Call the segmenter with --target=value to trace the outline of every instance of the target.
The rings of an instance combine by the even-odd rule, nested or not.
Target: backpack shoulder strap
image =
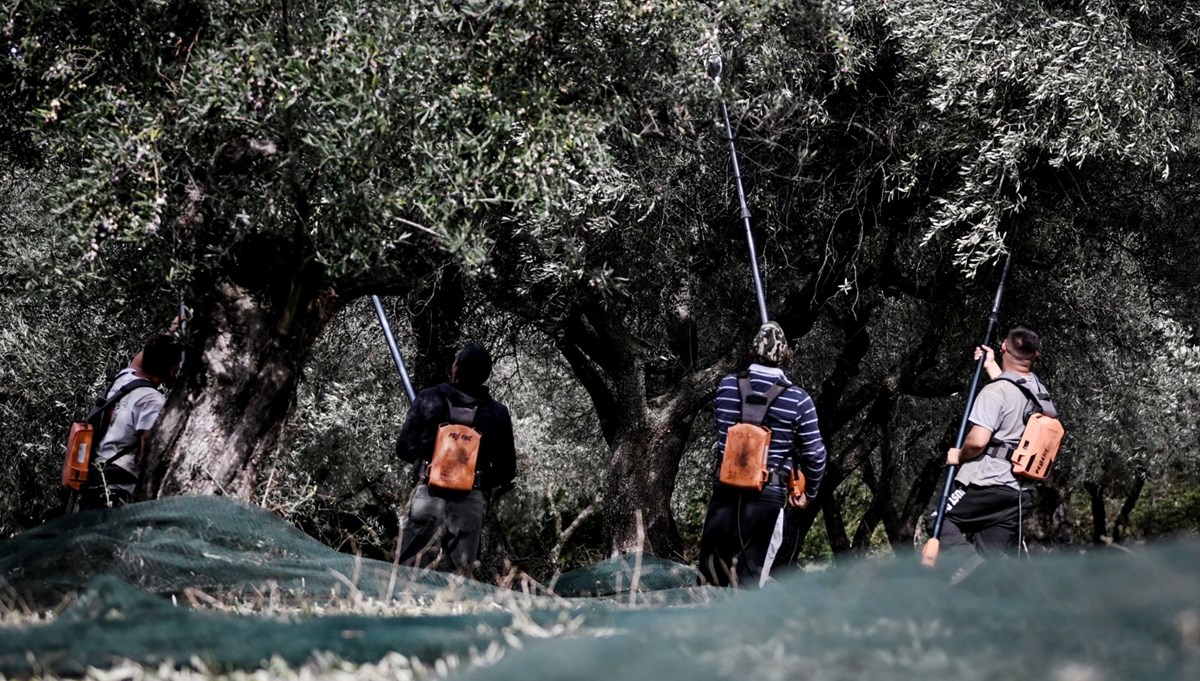
[[[791,385],[787,381],[782,379],[775,382],[768,390],[765,395],[767,405],[768,407]]]
[[[1041,413],[1043,410],[1041,402],[1033,392],[1025,385],[1026,381],[1023,379],[1014,379],[1006,376],[1002,376],[997,379],[1002,380],[1013,385],[1030,401],[1034,404],[1035,411]]]
[[[449,419],[450,423],[472,427],[475,419],[477,409],[477,405],[458,405],[450,394],[443,392],[449,411]]]
[[[149,380],[143,379],[135,379],[124,386],[109,400],[114,404],[122,399],[129,394],[138,389],[143,388],[154,388],[154,386]]]
[[[96,440],[95,445],[97,449],[105,437],[110,424],[110,409],[125,397],[134,391],[141,388],[154,388],[153,384],[145,379],[136,379],[126,384],[111,397],[103,401],[97,400],[97,403],[88,414],[88,420],[96,429]],[[103,462],[106,466],[134,452],[136,448],[125,448]]]
[[[1036,394],[1030,389],[1026,380],[1022,378],[1015,379],[1007,376],[1002,375],[996,380],[1003,380],[1015,386],[1032,404],[1036,413],[1044,414],[1051,417],[1056,417],[1056,411],[1052,405],[1048,408],[1044,402],[1049,402],[1049,395],[1044,393]]]
[[[764,421],[771,404],[791,385],[784,379],[779,379],[763,394],[758,394],[753,391],[749,377],[739,377],[738,383],[741,402],[742,421],[760,426]]]
[[[104,398],[98,398],[93,406],[89,411],[86,420],[91,422],[97,417],[106,412],[127,395],[140,388],[154,388],[154,385],[149,381],[145,379],[136,379],[123,386],[114,394],[110,397]]]

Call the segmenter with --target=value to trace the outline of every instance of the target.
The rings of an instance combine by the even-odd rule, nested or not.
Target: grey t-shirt
[[[1032,403],[1018,387],[1007,380],[997,379],[983,388],[978,395],[968,418],[970,423],[982,426],[992,432],[992,438],[1011,446],[1018,444],[1025,428],[1024,416],[1033,410]],[[985,486],[1005,485],[1016,489],[1020,488],[1009,461],[985,453],[978,457],[962,463],[955,478],[957,482],[968,485]],[[1005,372],[1002,377],[1016,380],[1025,379],[1024,386],[1037,396],[1048,395],[1046,388],[1034,374],[1023,376],[1013,373]],[[1052,415],[1054,407],[1048,399],[1039,399],[1044,409]]]
[[[151,387],[141,387],[133,390],[116,403],[108,430],[96,453],[96,464],[103,464],[123,451],[132,450],[111,464],[136,475],[138,471],[140,447],[140,431],[148,431],[153,427],[166,400],[163,394]],[[133,369],[127,368],[118,373],[108,394],[110,398],[124,386],[137,378]]]

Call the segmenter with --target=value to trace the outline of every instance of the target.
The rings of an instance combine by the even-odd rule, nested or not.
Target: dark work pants
[[[700,571],[702,583],[720,586],[757,586],[782,505],[778,500],[765,499],[760,493],[739,491],[717,486],[710,502],[704,523],[700,549]]]
[[[137,476],[116,465],[105,465],[102,472],[95,469],[89,471],[87,479],[80,491],[80,512],[102,508],[115,508],[133,502],[135,497],[134,490],[139,481]]]
[[[1004,554],[1016,541],[1023,515],[1028,515],[1032,508],[1032,494],[1028,489],[1022,492],[1007,486],[965,486],[955,482],[949,501],[940,538],[940,555],[961,557],[975,552],[984,557],[994,557]],[[926,517],[931,525],[936,516],[938,500],[936,496]]]
[[[423,483],[414,489],[407,514],[401,521],[401,548],[399,560],[404,565],[425,569],[453,572],[467,577],[471,576],[478,556],[484,515],[484,501],[482,492],[476,489],[469,492],[445,492],[431,489]]]

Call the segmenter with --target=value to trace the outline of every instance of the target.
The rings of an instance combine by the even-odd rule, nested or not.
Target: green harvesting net
[[[565,597],[616,596],[634,591],[654,591],[660,599],[667,594],[694,586],[698,579],[698,571],[694,568],[650,555],[633,554],[600,562],[588,567],[563,574],[553,582],[553,592]],[[681,602],[688,602],[687,594],[681,594]]]
[[[185,589],[204,592],[262,592],[274,595],[349,595],[356,591],[369,597],[387,599],[398,594],[419,598],[454,596],[474,602],[495,595],[497,588],[435,572],[421,572],[335,552],[266,511],[218,497],[181,497],[125,506],[115,510],[84,513],[58,519],[0,543],[0,576],[26,603],[39,607],[52,606],[85,587],[94,576],[112,576],[150,593],[182,595]]]
[[[337,554],[271,515],[221,498],[182,498],[136,505],[118,511],[64,518],[0,544],[0,579],[12,606],[36,609],[71,602],[51,624],[0,628],[0,675],[73,674],[128,658],[147,665],[201,661],[207,669],[257,669],[275,658],[297,666],[318,653],[330,653],[352,662],[377,662],[394,651],[425,662],[503,645],[502,657],[452,674],[471,679],[742,679],[750,675],[770,679],[1200,679],[1200,544],[1194,540],[1152,546],[1138,551],[1046,556],[987,564],[956,589],[909,560],[862,561],[820,573],[792,574],[760,591],[738,592],[689,587],[695,573],[667,561],[629,556],[561,577],[559,592],[603,596],[588,598],[531,597],[485,585]],[[270,617],[222,607],[228,594],[282,605]],[[391,604],[384,615],[367,615],[378,602]],[[633,582],[652,593],[628,595]],[[339,602],[343,614],[327,614]]]

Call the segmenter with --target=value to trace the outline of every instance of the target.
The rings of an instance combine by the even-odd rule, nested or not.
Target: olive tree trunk
[[[602,502],[606,541],[612,555],[643,549],[665,558],[678,552],[678,537],[670,510],[679,468],[696,415],[709,400],[721,375],[733,365],[723,358],[706,367],[693,368],[675,381],[668,392],[652,398],[648,395],[645,357],[626,324],[603,307],[593,306],[575,311],[558,342],[559,349],[592,400],[609,452]]]
[[[671,512],[671,502],[680,466],[697,412],[706,394],[699,384],[708,383],[714,386],[719,374],[711,369],[700,373],[689,382],[694,385],[682,388],[663,404],[655,406],[633,400],[634,409],[624,418],[611,443],[603,501],[604,524],[610,551],[617,554],[646,549],[656,555],[666,557],[679,553],[679,540]]]
[[[339,304],[327,290],[295,281],[287,292],[273,297],[227,282],[216,285],[194,332],[198,347],[187,357],[183,375],[184,384],[173,391],[157,424],[143,470],[143,496],[150,498],[187,494],[217,494],[252,500],[259,465],[273,452],[295,399],[297,383],[317,337]]]

